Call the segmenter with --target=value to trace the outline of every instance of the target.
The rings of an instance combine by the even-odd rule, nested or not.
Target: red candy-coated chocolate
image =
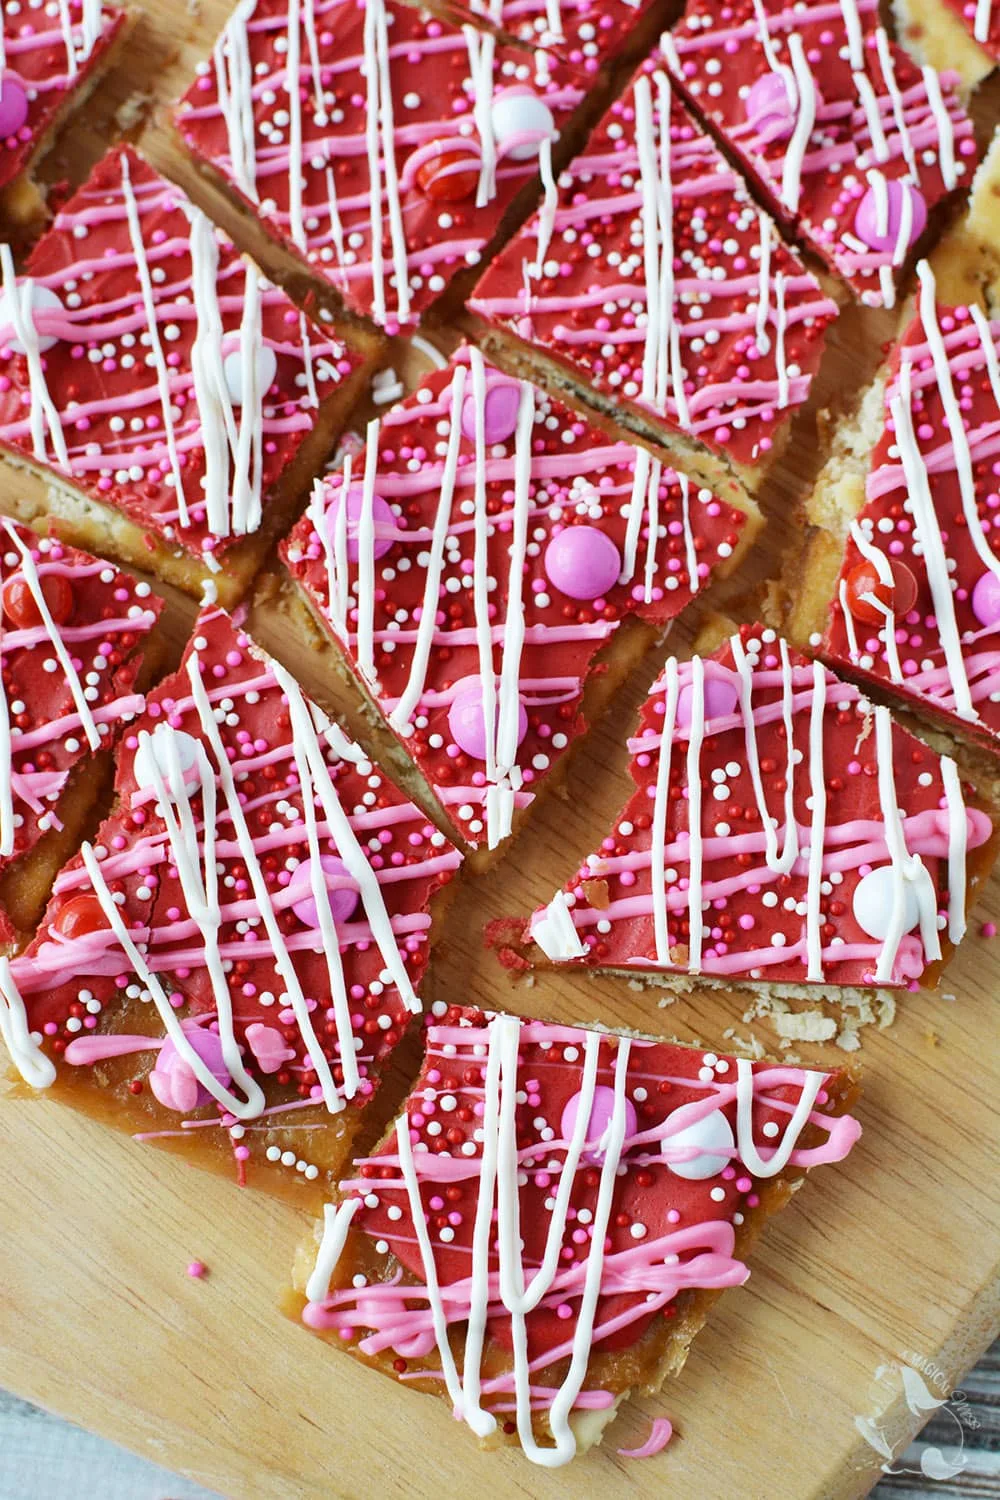
[[[108,926],[108,921],[100,902],[95,894],[85,892],[70,899],[60,906],[52,922],[52,929],[71,942],[84,935],[92,933]]]
[[[891,567],[893,581],[891,585],[882,581],[873,563],[865,560],[852,568],[845,578],[847,606],[856,618],[870,624],[884,627],[886,616],[885,609],[891,609],[894,614],[903,616],[911,610],[916,600],[918,591],[916,580],[912,572],[905,564],[897,563]],[[881,609],[866,596],[872,596],[886,608]]]
[[[4,582],[0,596],[3,612],[9,622],[16,627],[23,628],[40,625],[43,617],[41,605],[27,579],[19,571]],[[41,595],[51,617],[58,624],[64,624],[69,620],[74,608],[74,592],[70,579],[62,574],[53,574],[41,579]]]
[[[479,163],[465,152],[449,150],[422,162],[415,174],[417,183],[430,199],[445,202],[459,202],[475,196],[479,178]]]

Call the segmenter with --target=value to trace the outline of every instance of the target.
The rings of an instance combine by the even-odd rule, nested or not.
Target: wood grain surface
[[[82,1483],[103,1500],[178,1500],[214,1500],[210,1491],[188,1483],[83,1430],[35,1406],[0,1391],[0,1500],[62,1500]],[[938,1413],[893,1465],[894,1474],[882,1478],[872,1493],[872,1500],[993,1500],[1000,1492],[1000,1342],[987,1352],[953,1395],[962,1402],[961,1431],[963,1466],[960,1473],[945,1481],[928,1479],[919,1469],[929,1447],[954,1449],[956,1433],[952,1416]]]
[[[923,1420],[904,1401],[899,1364],[923,1359],[952,1388],[997,1332],[1000,1189],[995,1168],[997,1099],[1000,1095],[1000,945],[976,936],[981,920],[1000,917],[1000,881],[980,898],[969,937],[937,994],[906,995],[892,1026],[863,1030],[865,1137],[845,1165],[820,1171],[764,1238],[747,1288],[726,1294],[675,1387],[625,1409],[604,1447],[567,1472],[534,1469],[514,1450],[484,1456],[441,1404],[407,1392],[333,1352],[276,1311],[306,1217],[293,1206],[212,1178],[50,1102],[0,1083],[3,1183],[0,1212],[0,1383],[225,1495],[251,1500],[436,1496],[691,1496],[701,1500],[843,1500],[869,1492],[883,1462],[855,1425],[856,1416],[875,1423],[898,1454]],[[721,1047],[755,1039],[773,1051],[781,1041],[766,1019],[747,1019],[748,998],[702,988],[658,1008],[658,992],[577,975],[557,975],[513,988],[481,941],[486,919],[528,910],[551,895],[621,805],[626,786],[624,741],[657,663],[649,660],[571,766],[564,793],[540,808],[509,855],[486,877],[464,883],[450,913],[426,997],[499,1006],[558,1019],[626,1025]],[[125,58],[47,171],[79,181],[108,139],[152,105],[141,143],[157,161],[173,161],[155,109],[178,94],[226,18],[223,0],[186,10],[171,0],[146,0]],[[722,603],[774,572],[796,531],[794,505],[816,464],[815,412],[800,418],[788,455],[764,496],[772,524],[740,582],[729,584]],[[888,320],[853,310],[836,327],[813,407],[845,400],[876,361]],[[253,610],[251,628],[322,701],[351,710],[327,654],[308,647],[271,596]],[[672,1418],[678,1435],[663,1456],[643,1464],[624,1460],[615,1449],[641,1444],[654,1414]],[[191,622],[190,604],[172,599],[168,625],[178,646]],[[3,468],[0,505],[13,503],[32,479]],[[837,1049],[795,1048],[805,1063],[843,1060]],[[184,1275],[192,1257],[211,1267],[203,1283]]]

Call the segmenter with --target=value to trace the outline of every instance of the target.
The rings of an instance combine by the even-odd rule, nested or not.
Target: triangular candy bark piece
[[[245,215],[252,213],[299,271],[309,270],[321,299],[332,293],[353,313],[392,332],[415,323],[458,273],[476,265],[508,224],[511,211],[522,217],[540,192],[539,167],[551,177],[551,157],[588,87],[588,76],[542,50],[512,45],[483,29],[458,27],[414,6],[383,0],[316,0],[301,6],[285,0],[243,0],[177,112],[178,129],[201,166],[221,183]],[[292,68],[299,79],[290,91],[287,83]]]
[[[30,227],[45,212],[42,190],[28,180],[32,170],[75,108],[81,107],[119,47],[130,24],[127,10],[95,0],[64,0],[55,8],[38,5],[5,4],[0,13],[0,143],[0,199],[5,230]]]
[[[802,572],[796,618],[811,625],[829,600],[816,648],[831,665],[878,684],[955,732],[1000,755],[1000,496],[997,479],[1000,450],[1000,322],[975,305],[944,308],[936,303],[934,274],[921,262],[917,311],[862,408],[862,415],[846,424],[810,504],[810,520],[836,526],[842,541],[831,531],[814,535],[810,550],[815,565]],[[831,598],[828,556],[843,545],[842,560]]]
[[[899,986],[918,980],[964,936],[967,904],[993,858],[992,818],[969,802],[955,765],[894,723],[887,708],[873,707],[851,686],[789,647],[773,630],[744,625],[711,656],[668,661],[643,710],[638,732],[630,744],[635,792],[600,846],[548,906],[535,913],[526,933],[550,961],[641,973],[700,975],[735,983]]]
[[[147,583],[138,581],[106,562],[5,518],[0,519],[0,764],[0,853],[0,922],[26,935],[39,918],[61,864],[77,849],[81,833],[103,791],[110,788],[110,750],[123,724],[142,712],[148,648],[163,604]]]
[[[533,1462],[555,1468],[598,1440],[631,1387],[654,1391],[680,1367],[719,1290],[747,1280],[746,1249],[809,1167],[845,1158],[861,1131],[848,1111],[856,1089],[848,1075],[738,1059],[675,1044],[435,1004],[422,1071],[397,1122],[328,1207],[321,1242],[300,1254],[297,1309],[307,1324],[390,1376],[442,1395],[485,1444],[518,1439]]]

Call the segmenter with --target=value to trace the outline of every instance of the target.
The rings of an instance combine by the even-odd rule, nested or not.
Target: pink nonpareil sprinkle
[[[673,1433],[672,1424],[668,1418],[661,1417],[653,1419],[651,1430],[648,1438],[640,1447],[630,1450],[624,1448],[617,1450],[620,1456],[631,1459],[645,1459],[655,1456],[665,1448],[671,1440]]]
[[[187,1265],[186,1274],[190,1279],[203,1279],[207,1274],[207,1268],[205,1264],[198,1260],[194,1260]]]
[[[982,924],[980,928],[980,936],[991,939],[997,936],[997,927],[995,922],[987,921]]]

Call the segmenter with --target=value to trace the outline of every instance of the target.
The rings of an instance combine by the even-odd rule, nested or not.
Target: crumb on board
[[[773,1023],[778,1035],[784,1039],[817,1042],[829,1041],[837,1034],[837,1022],[816,1009],[803,1012],[790,1012],[773,1016]]]

